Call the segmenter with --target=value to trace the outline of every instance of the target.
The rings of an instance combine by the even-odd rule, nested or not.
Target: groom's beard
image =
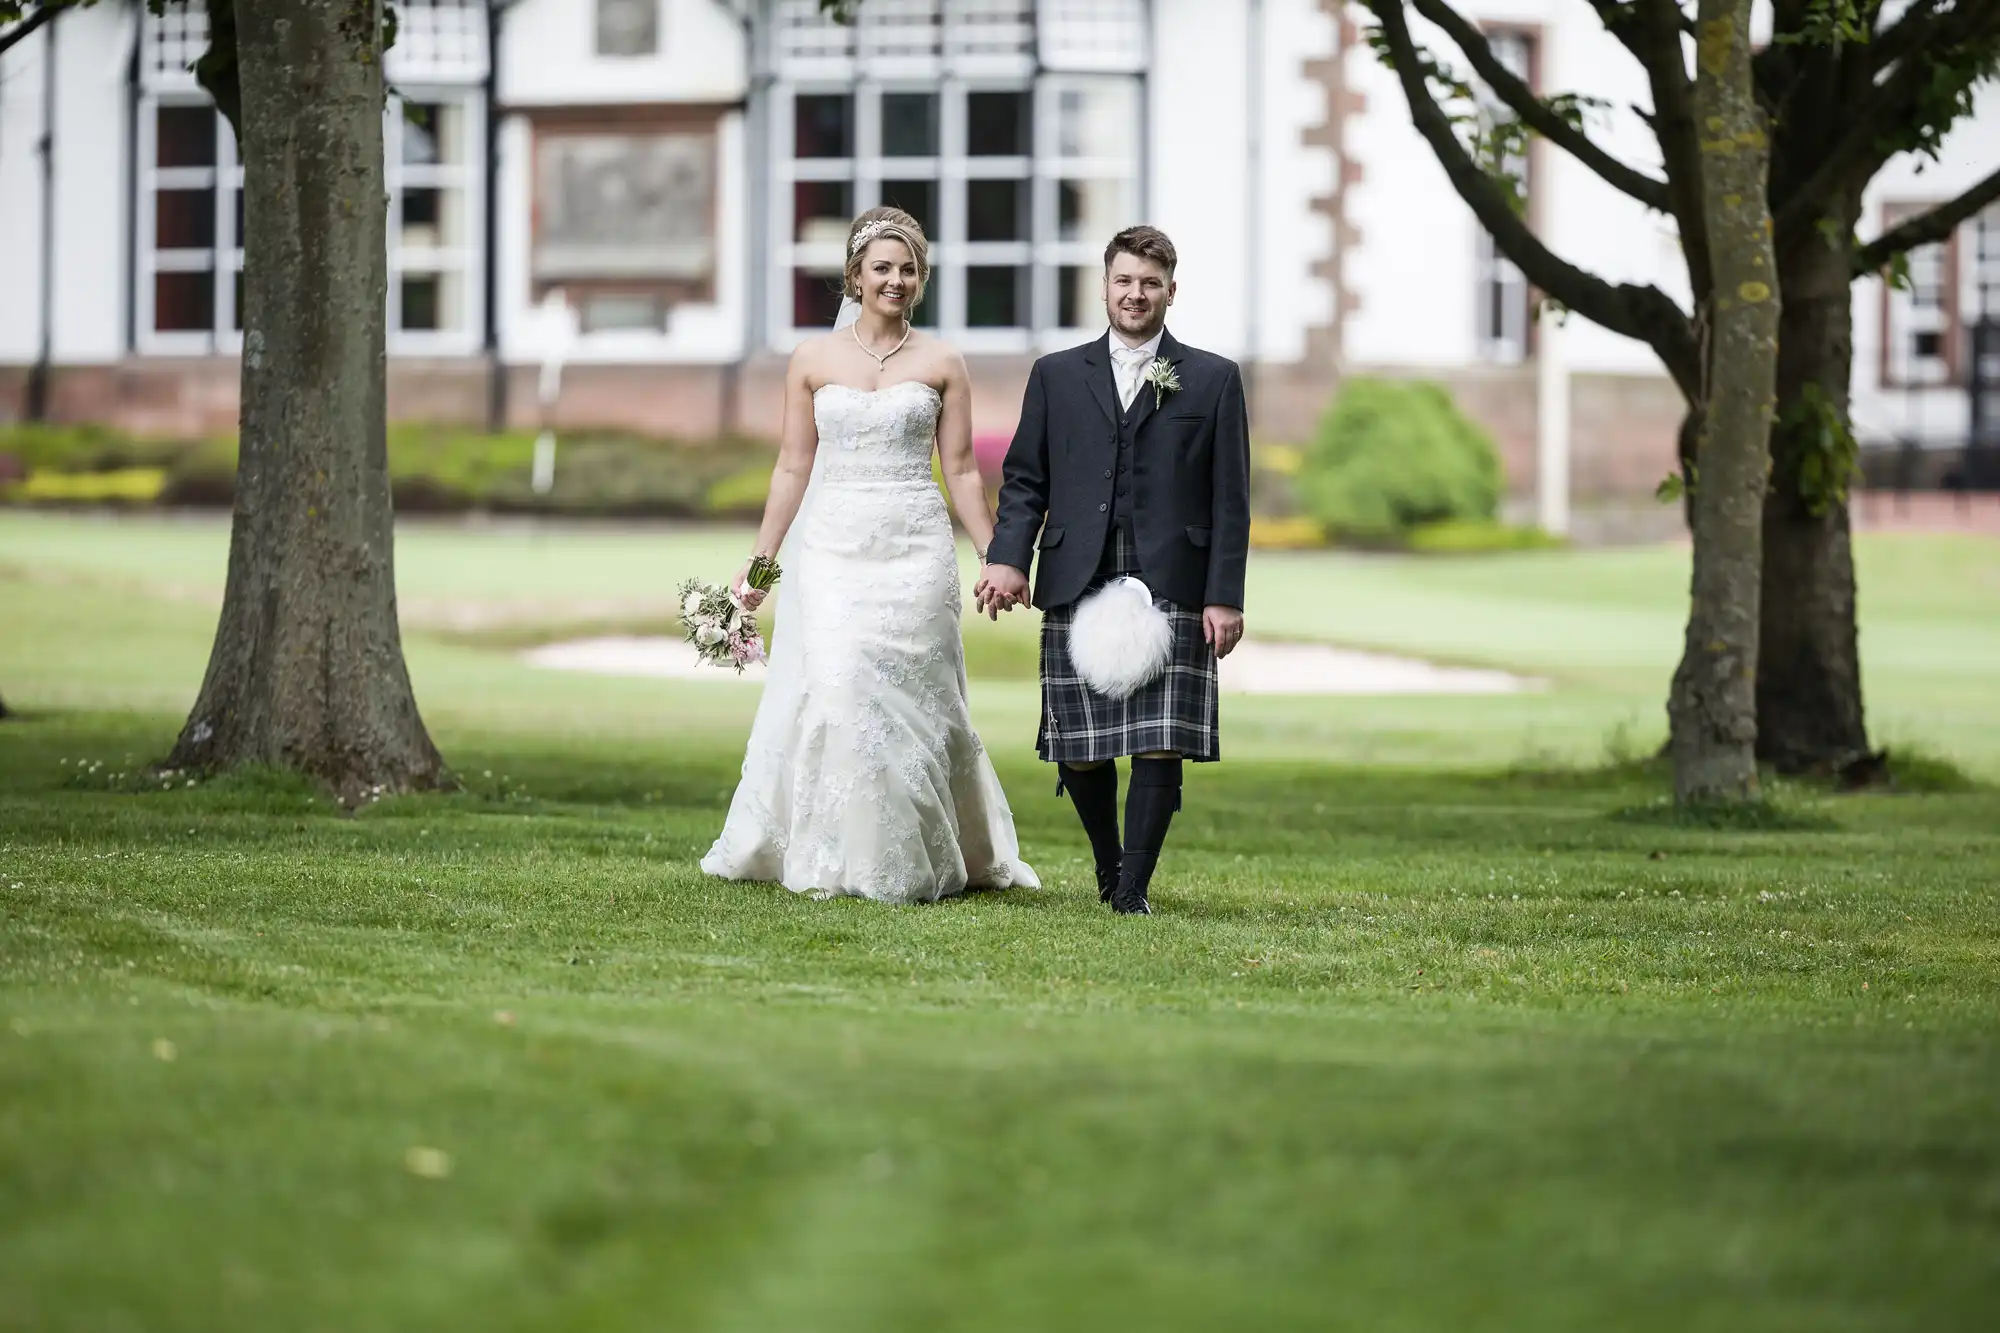
[[[1166,321],[1167,306],[1163,303],[1145,313],[1143,325],[1135,326],[1128,322],[1141,317],[1134,311],[1129,311],[1121,306],[1113,306],[1110,312],[1112,325],[1124,339],[1133,344],[1144,344],[1163,328]]]

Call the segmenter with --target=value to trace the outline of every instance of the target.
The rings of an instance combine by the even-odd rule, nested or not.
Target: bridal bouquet
[[[733,666],[740,674],[747,665],[764,661],[764,648],[753,613],[745,609],[730,590],[690,579],[681,588],[681,620],[687,640],[694,645],[701,661],[718,666]]]

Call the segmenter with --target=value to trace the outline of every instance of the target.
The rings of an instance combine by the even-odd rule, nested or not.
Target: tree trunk
[[[1692,597],[1684,653],[1669,694],[1676,801],[1685,804],[1746,801],[1757,799],[1755,690],[1761,584],[1762,514],[1776,368],[1779,298],[1766,191],[1770,147],[1751,83],[1750,0],[1700,0],[1695,97],[1702,138],[1703,217],[1715,283],[1707,353],[1707,389],[1698,447],[1694,504]]]
[[[1849,257],[1818,234],[1788,243],[1779,256],[1783,304],[1777,389],[1781,415],[1770,432],[1771,482],[1765,505],[1762,634],[1757,683],[1759,756],[1786,773],[1841,770],[1868,753],[1858,650],[1855,583],[1843,457],[1828,457],[1828,447],[1849,441],[1849,390],[1853,351]],[[1851,200],[1831,210],[1850,230],[1859,209]]]
[[[3,720],[11,716],[4,702],[4,699],[0,699],[0,720]]]
[[[385,440],[385,212],[381,0],[246,0],[235,15],[245,189],[245,306],[240,457],[225,599],[205,681],[168,764],[208,772],[241,765],[274,765],[322,778],[350,803],[377,786],[393,790],[439,785],[448,779],[416,708],[402,653],[394,584],[393,529]]]

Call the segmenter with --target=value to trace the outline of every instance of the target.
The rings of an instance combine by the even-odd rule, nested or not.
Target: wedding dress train
[[[814,896],[851,895],[898,903],[936,900],[971,888],[1038,887],[1038,879],[1020,858],[1010,807],[970,719],[960,629],[961,585],[950,521],[930,466],[941,400],[931,386],[910,380],[874,392],[827,384],[813,395],[818,444],[811,482],[785,547],[767,681],[751,733],[740,780],[720,837],[700,864],[707,873],[728,879],[773,881]]]

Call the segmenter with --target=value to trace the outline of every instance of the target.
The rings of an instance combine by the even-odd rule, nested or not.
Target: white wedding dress
[[[962,594],[952,529],[931,465],[940,401],[932,387],[911,380],[875,392],[825,385],[813,397],[818,443],[811,481],[784,549],[769,670],[742,771],[722,833],[701,863],[704,872],[728,879],[771,881],[821,898],[849,894],[897,904],[935,900],[972,888],[1039,887],[1035,873],[1020,860],[1011,810],[969,717],[960,624]]]

